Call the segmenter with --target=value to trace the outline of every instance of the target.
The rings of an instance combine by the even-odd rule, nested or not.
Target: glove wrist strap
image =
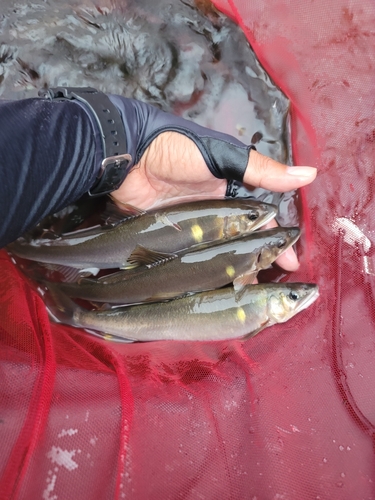
[[[128,168],[132,160],[131,155],[127,154],[127,145],[124,127],[120,114],[116,107],[105,94],[90,87],[83,88],[65,87],[56,87],[40,91],[39,95],[50,99],[67,100],[77,100],[85,105],[89,110],[95,119],[101,133],[103,152],[104,158],[95,184],[89,189],[89,196],[98,196],[106,194],[119,188],[128,173]]]

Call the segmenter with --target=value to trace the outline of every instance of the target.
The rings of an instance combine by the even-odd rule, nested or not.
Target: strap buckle
[[[56,87],[54,88],[44,89],[39,92],[39,96],[55,99],[77,100],[84,104],[88,111],[94,117],[101,135],[104,159],[102,162],[96,183],[89,191],[89,196],[97,196],[107,194],[114,190],[118,189],[125,178],[128,172],[132,159],[130,154],[124,153],[127,149],[127,144],[124,125],[119,111],[106,94],[90,87],[77,88],[73,87]]]
[[[91,196],[97,196],[106,194],[118,188],[124,180],[124,171],[127,171],[127,167],[132,160],[131,154],[123,154],[121,155],[107,157],[102,161],[100,171],[95,185],[89,189],[88,194]]]

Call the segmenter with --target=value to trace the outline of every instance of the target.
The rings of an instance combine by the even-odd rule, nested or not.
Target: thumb
[[[293,190],[311,183],[315,178],[318,170],[314,167],[302,166],[304,167],[290,167],[282,164],[254,150],[251,150],[247,167],[244,175],[243,182],[256,187],[261,187],[272,191],[281,192]]]

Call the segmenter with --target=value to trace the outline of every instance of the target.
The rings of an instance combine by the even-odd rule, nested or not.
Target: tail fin
[[[133,343],[134,339],[129,339],[103,333],[103,332],[87,329],[79,323],[79,313],[84,310],[75,303],[54,284],[43,282],[44,289],[39,288],[39,290],[43,295],[43,299],[50,317],[53,321],[84,329],[89,333],[97,337],[114,342],[125,343]]]
[[[54,321],[78,327],[81,326],[77,322],[75,318],[81,308],[76,304],[55,285],[51,283],[43,282],[44,289],[40,288],[39,289],[42,294],[45,305],[50,316]]]

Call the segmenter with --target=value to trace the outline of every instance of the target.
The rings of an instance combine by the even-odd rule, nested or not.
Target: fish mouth
[[[269,222],[274,219],[277,213],[278,209],[279,208],[275,205],[269,204],[269,212],[265,215],[263,219],[258,222],[253,226],[253,230],[256,230],[265,225]]]
[[[301,233],[300,229],[298,228],[287,228],[288,230],[287,243],[285,247],[281,249],[280,255],[281,254],[285,252],[291,247],[299,240]]]
[[[317,285],[315,285],[315,288],[302,299],[298,305],[295,312],[298,313],[307,308],[319,297],[319,289]]]
[[[294,245],[298,240],[299,239],[301,234],[301,230],[297,227],[291,227],[293,228],[289,228],[290,246]]]

